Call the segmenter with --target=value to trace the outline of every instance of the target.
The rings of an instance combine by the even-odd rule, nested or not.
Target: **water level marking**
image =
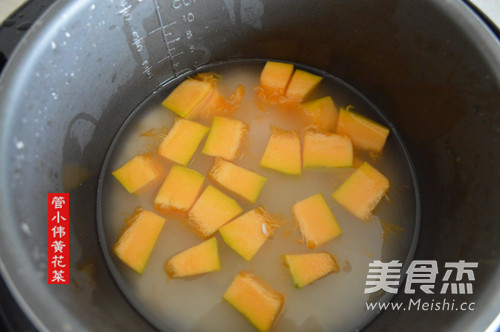
[[[157,28],[155,28],[155,29],[148,32],[148,35],[151,35],[162,29],[164,30],[176,24],[178,22],[174,21],[170,23],[165,25],[166,26],[160,26]]]
[[[158,20],[158,22],[161,28],[162,32],[163,39],[165,44],[166,51],[168,56],[167,57],[171,65],[173,74],[175,76],[177,76],[177,73],[175,71],[171,53],[171,48],[169,47],[167,35],[166,36],[165,29],[166,25],[163,22],[163,20],[160,12],[160,8],[158,2],[158,0],[154,0],[155,10]]]
[[[174,25],[175,23],[176,25],[176,21],[174,21],[170,23],[163,26],[163,29],[165,29],[169,27]]]
[[[148,32],[148,35],[151,35],[160,30],[162,27],[159,27],[155,29]]]
[[[180,51],[182,52],[179,52],[175,54],[173,54],[170,56],[172,59],[176,57],[180,56],[184,54],[184,52]]]
[[[168,45],[169,44],[176,42],[180,40],[180,37],[177,37],[177,38],[167,41]]]
[[[170,57],[171,56],[167,56],[163,58],[156,63],[160,64],[165,61],[167,60],[171,60]]]

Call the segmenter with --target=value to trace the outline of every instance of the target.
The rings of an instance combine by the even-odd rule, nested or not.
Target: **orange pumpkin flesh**
[[[267,61],[263,69],[260,78],[260,84],[257,90],[257,97],[259,102],[271,105],[276,105],[285,94],[286,88],[293,73],[294,68],[293,64]]]
[[[242,256],[245,260],[250,261],[264,243],[270,236],[273,228],[270,216],[263,207],[259,207],[236,218],[219,229],[219,231],[225,243]]]
[[[218,251],[218,245],[215,237],[187,249],[175,255],[166,261],[164,268],[168,276],[172,278],[181,278],[212,272],[220,270],[220,263]]]
[[[209,184],[197,200],[189,212],[188,217],[188,223],[192,228],[200,237],[205,239],[211,236],[222,226],[241,213],[242,209],[236,201]]]
[[[154,181],[158,180],[161,175],[161,165],[151,156],[142,154],[134,157],[118,169],[112,172],[112,174],[124,187],[128,192],[132,194],[138,191]]]
[[[360,219],[367,220],[370,218],[372,210],[377,206],[380,201],[385,195],[389,188],[390,184],[388,179],[378,171],[366,162],[365,162],[344,182],[340,186],[332,195],[332,197],[348,210]]]
[[[221,157],[227,160],[234,160],[238,155],[240,147],[246,136],[248,129],[248,125],[241,121],[220,116],[216,116],[213,121],[211,128],[204,147],[201,153],[216,157]]]
[[[336,133],[340,135],[346,135],[350,137],[354,146],[357,148],[375,152],[381,152],[388,136],[390,132],[388,128],[364,116],[349,110],[341,109],[338,119]]]
[[[176,212],[187,213],[194,203],[201,190],[205,177],[196,171],[179,165],[173,165],[158,192],[154,200],[155,209],[160,212]]]
[[[203,125],[193,121],[184,119],[178,119],[173,126],[165,138],[160,144],[158,148],[158,154],[163,157],[179,164],[186,166],[197,149],[200,143],[208,132],[209,128]]]
[[[263,155],[260,162],[260,166],[275,170],[286,174],[295,175],[300,175],[302,167],[301,159],[300,140],[298,134],[294,131],[281,129],[272,127],[271,131],[271,135]]]
[[[165,219],[147,210],[139,208],[135,211],[133,215],[127,219],[127,226],[121,234],[113,249],[116,255],[128,266],[140,274],[142,274],[146,266],[155,244],[162,229],[165,222]]]
[[[322,130],[330,132],[335,132],[338,115],[338,111],[331,97],[327,96],[310,101],[306,103],[301,104],[301,107],[304,114],[308,123]]]
[[[342,231],[329,207],[328,206],[322,194],[318,193],[294,204],[292,211],[296,220],[297,220],[301,232],[304,237],[307,247],[313,249],[324,244],[341,235]]]
[[[255,203],[263,187],[266,182],[266,178],[256,173],[241,167],[228,161],[218,158],[210,170],[208,176],[211,179],[220,186],[244,198],[250,202]]]
[[[317,87],[322,80],[322,76],[315,75],[299,69],[296,69],[288,85],[286,92],[286,99],[299,102],[303,100],[313,89]]]
[[[320,131],[313,129],[309,129],[304,132],[303,145],[303,167],[306,168],[331,167],[352,167],[353,163],[353,150],[351,141],[349,137]]]
[[[284,261],[286,266],[288,267],[294,283],[295,287],[301,288],[333,272],[338,272],[339,268],[337,262],[331,254],[327,252],[318,252],[316,253],[289,255],[284,255]]]
[[[223,299],[233,306],[237,310],[246,317],[255,328],[259,331],[268,331],[272,326],[283,306],[284,300],[284,296],[272,288],[251,272],[245,271],[241,271],[235,278],[224,294]]]
[[[188,118],[193,110],[209,95],[214,87],[213,83],[209,81],[203,81],[191,78],[184,81],[176,87],[162,103],[163,106],[171,110],[182,118]]]

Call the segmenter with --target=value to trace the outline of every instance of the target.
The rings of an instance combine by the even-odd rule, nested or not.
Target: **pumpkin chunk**
[[[309,129],[304,132],[303,155],[303,168],[328,167],[352,167],[353,163],[353,151],[352,144],[349,137],[323,132],[313,129]]]
[[[332,197],[348,210],[360,219],[367,220],[369,219],[373,210],[385,195],[389,188],[390,184],[388,179],[365,161],[332,195]]]
[[[165,219],[147,210],[139,208],[134,211],[133,215],[126,220],[127,226],[122,233],[113,248],[116,255],[128,266],[140,274],[143,273],[155,244],[165,222]]]
[[[179,119],[175,123],[165,138],[158,147],[158,154],[163,157],[185,166],[187,165],[202,140],[208,132],[209,128],[194,121],[183,119]]]
[[[260,85],[268,88],[277,89],[283,93],[284,92],[293,73],[294,68],[293,64],[270,61],[267,61],[262,71],[260,78]]]
[[[299,225],[300,230],[306,242],[307,247],[313,249],[329,241],[342,234],[342,231],[329,207],[328,206],[322,194],[318,193],[294,204],[292,208],[293,214]]]
[[[331,254],[327,252],[320,252],[316,253],[291,255],[283,255],[285,264],[289,268],[295,287],[301,288],[325,276],[330,273],[340,271],[337,262]]]
[[[237,310],[246,317],[255,328],[259,331],[268,331],[272,326],[283,306],[284,300],[284,296],[273,289],[263,281],[251,272],[245,271],[241,271],[235,278],[224,294],[223,299],[233,306]]]
[[[132,194],[154,181],[160,178],[161,174],[161,168],[158,162],[151,156],[142,154],[134,157],[118,169],[112,172],[112,174],[125,188],[128,192]]]
[[[175,113],[183,118],[188,118],[195,107],[199,104],[208,96],[214,87],[213,81],[205,81],[189,78],[188,78],[176,87],[162,103],[163,106],[171,110]]]
[[[267,211],[261,206],[238,217],[220,228],[219,231],[225,243],[242,256],[245,260],[250,261],[271,234],[273,227],[271,223],[271,218]]]
[[[180,278],[192,276],[220,270],[220,264],[218,252],[218,245],[215,237],[187,249],[177,254],[166,261],[164,267],[168,276],[172,278]]]
[[[156,209],[161,212],[177,212],[186,213],[193,205],[201,190],[205,177],[196,171],[179,165],[173,165],[158,192],[154,200],[154,204]]]
[[[362,115],[347,109],[341,109],[338,119],[336,132],[340,135],[346,135],[350,137],[355,148],[357,148],[375,152],[381,152],[382,149],[390,132],[388,128]]]
[[[238,155],[239,148],[245,137],[249,127],[244,122],[237,120],[219,116],[216,116],[213,121],[208,137],[202,152],[210,156],[221,157],[228,160],[234,160]]]
[[[214,187],[209,185],[203,192],[190,210],[188,216],[189,216],[188,223],[199,236],[203,238],[207,238],[211,236],[222,226],[241,213],[242,209],[235,200],[226,195]]]
[[[331,97],[327,96],[322,98],[316,99],[301,105],[304,113],[309,123],[322,130],[331,132],[335,131],[338,116],[338,112],[336,107]]]
[[[208,175],[208,176],[219,185],[228,190],[239,195],[252,203],[255,203],[266,181],[266,178],[258,174],[232,163],[219,158],[217,158]]]
[[[260,78],[260,85],[256,96],[262,101],[269,104],[277,104],[280,98],[285,95],[285,91],[293,72],[294,68],[293,64],[269,61],[268,60],[262,71]]]
[[[225,99],[220,93],[215,86],[210,93],[192,112],[189,118],[192,118],[200,116],[206,119],[211,119],[217,115],[227,115],[233,113],[240,105],[243,100],[245,94],[245,90],[243,85],[239,85],[232,94],[232,95]]]
[[[286,95],[287,99],[301,102],[314,88],[318,86],[322,79],[322,76],[315,75],[299,69],[296,69],[290,81],[286,91]]]
[[[197,107],[192,111],[192,116],[189,118],[193,118],[199,115],[204,116],[202,117],[209,118],[213,114],[218,112],[222,112],[226,105],[224,97],[220,94],[217,88],[213,88],[212,90],[203,102],[199,103]]]
[[[300,139],[298,135],[295,131],[276,128],[272,126],[271,131],[271,135],[266,147],[265,151],[260,162],[260,166],[272,169],[286,174],[295,175],[301,174],[301,160]]]

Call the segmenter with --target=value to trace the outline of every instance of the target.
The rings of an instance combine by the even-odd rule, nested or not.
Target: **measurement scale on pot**
[[[142,67],[142,73],[151,80],[154,75],[153,67],[160,65],[177,76],[196,67],[206,55],[199,49],[195,35],[196,11],[201,1],[191,0],[174,0],[170,1],[152,0],[139,0],[135,1],[121,0],[118,15],[123,17],[127,41],[134,57]],[[143,21],[139,27],[134,21],[135,11],[149,11],[149,19]],[[144,13],[138,13],[138,17],[143,17]]]

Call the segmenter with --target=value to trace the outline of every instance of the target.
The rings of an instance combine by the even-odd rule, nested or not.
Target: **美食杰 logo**
[[[478,266],[478,262],[467,262],[463,260],[456,262],[447,262],[440,268],[436,260],[413,260],[406,271],[406,279],[403,286],[400,281],[404,279],[401,272],[403,264],[399,260],[394,260],[387,262],[383,262],[379,260],[374,260],[369,265],[369,269],[366,280],[364,293],[369,294],[381,291],[396,294],[401,286],[401,290],[406,294],[435,294],[453,295],[462,294],[473,294],[473,283],[475,280],[474,271]],[[455,303],[455,300],[450,300],[445,298],[437,302],[433,300],[425,302],[420,299],[411,299],[407,304],[403,303],[366,303],[367,310],[384,310],[388,309],[399,310],[408,310],[412,309],[421,310],[474,310],[475,302],[467,302]]]

